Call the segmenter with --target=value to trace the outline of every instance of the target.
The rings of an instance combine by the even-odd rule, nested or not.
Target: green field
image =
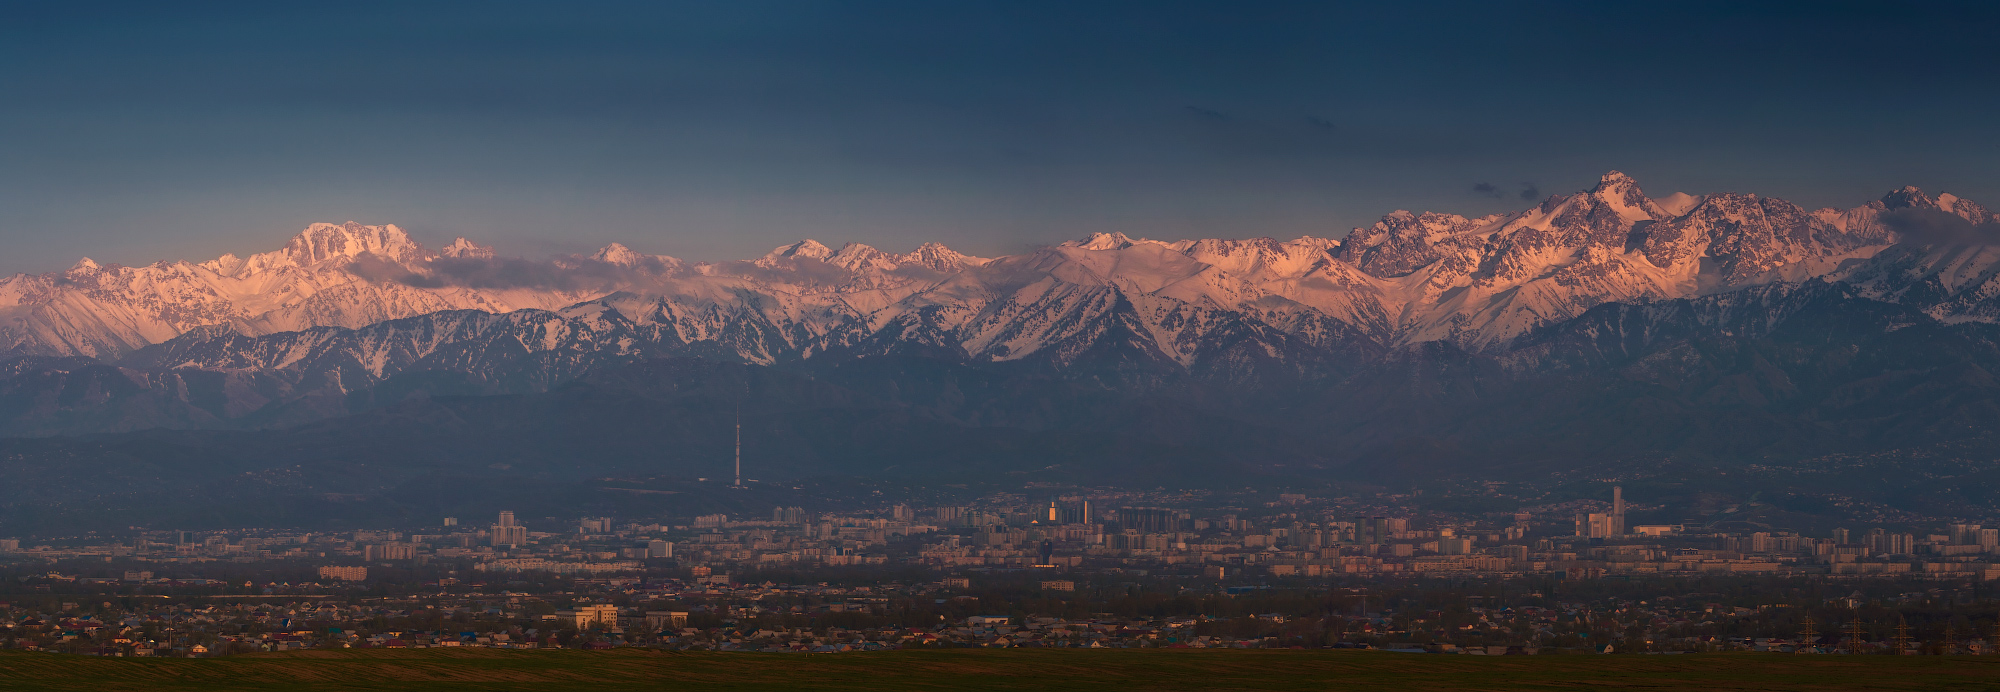
[[[24,653],[0,653],[0,690],[572,690],[595,689],[801,690],[1281,690],[1408,689],[1438,692],[1453,690],[2000,690],[2000,657],[1864,657],[1739,654],[1665,656],[1593,655],[1514,657],[1441,656],[1359,651],[1169,651],[961,650],[852,653],[838,655],[674,653],[629,649],[598,652],[429,649],[282,653],[210,659],[120,659]]]

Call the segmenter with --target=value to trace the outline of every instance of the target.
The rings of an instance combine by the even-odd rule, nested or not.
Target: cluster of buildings
[[[1569,578],[1656,573],[1779,573],[1836,576],[1911,575],[1984,580],[2000,577],[1995,545],[2000,531],[1956,523],[1937,533],[1837,530],[1822,538],[1786,532],[1704,530],[1680,525],[1627,525],[1623,490],[1615,488],[1607,510],[1557,518],[1552,512],[1523,512],[1475,521],[1428,521],[1420,528],[1404,516],[1344,516],[1307,507],[1302,498],[1274,503],[1262,510],[1208,512],[1168,507],[1101,507],[1085,496],[1027,502],[1005,496],[977,506],[915,509],[900,504],[869,516],[815,515],[797,508],[776,507],[770,519],[709,515],[675,533],[678,563],[741,571],[777,565],[917,564],[949,571],[976,568],[1069,570],[1099,568],[1146,569],[1199,573],[1212,577],[1322,577],[1338,575],[1417,575],[1442,573],[1553,574]]]
[[[517,592],[433,594],[408,599],[268,592],[322,589],[320,584],[267,584],[263,596],[222,595],[204,599],[205,604],[120,600],[134,605],[99,602],[0,602],[0,648],[112,656],[202,657],[265,651],[343,648],[596,648],[644,646],[676,649],[835,652],[923,646],[1069,646],[1090,648],[1152,646],[1182,642],[1200,646],[1254,646],[1265,639],[1195,635],[1196,618],[1138,620],[974,615],[927,626],[809,626],[813,619],[844,615],[875,617],[890,612],[892,602],[961,594],[968,587],[963,579],[913,586],[742,585],[673,581],[647,583],[616,578],[578,581],[579,590],[535,595]],[[142,583],[208,587],[210,580],[147,580]],[[78,578],[54,574],[37,577],[34,582],[76,582]],[[688,610],[652,609],[645,604],[693,604]],[[706,627],[691,627],[690,615],[703,619]],[[789,619],[808,626],[769,625]]]
[[[728,574],[768,569],[910,564],[951,572],[969,569],[1162,570],[1221,579],[1423,575],[1445,573],[1552,574],[1570,578],[1659,573],[1776,573],[1839,576],[1917,576],[1985,580],[2000,577],[2000,530],[1960,522],[1931,531],[1835,530],[1823,537],[1780,531],[1721,531],[1681,525],[1627,525],[1623,490],[1614,488],[1609,505],[1533,509],[1476,518],[1358,514],[1290,493],[1260,506],[1193,506],[1158,497],[1072,495],[1034,499],[1018,494],[997,494],[970,505],[917,508],[898,503],[869,512],[817,513],[798,507],[774,507],[766,518],[713,514],[662,523],[621,522],[608,517],[520,519],[506,511],[485,527],[462,526],[456,518],[418,531],[373,530],[334,534],[272,531],[155,532],[112,540],[78,540],[65,545],[22,545],[18,539],[0,540],[0,564],[73,559],[123,560],[142,566],[180,563],[290,561],[316,565],[323,581],[366,581],[371,569],[451,562],[484,573],[549,573],[578,576],[632,574],[667,568],[689,570],[690,578],[726,582]]]
[[[1569,602],[1540,593],[1519,593],[1512,603],[1450,591],[1337,588],[1292,593],[1249,586],[1192,594],[1166,580],[1118,583],[1106,579],[1021,581],[999,573],[914,584],[735,584],[677,579],[650,581],[632,577],[574,578],[556,590],[532,593],[482,585],[387,597],[322,592],[328,584],[241,584],[255,594],[217,594],[177,601],[108,596],[68,600],[0,594],[0,648],[109,656],[203,657],[253,652],[345,648],[604,648],[628,646],[715,651],[836,652],[925,647],[1217,648],[1361,647],[1474,655],[1536,654],[1549,650],[1613,652],[1749,651],[1970,654],[2000,653],[2000,629],[1955,625],[1949,617],[1914,628],[1895,608],[1928,609],[1978,596],[1973,590],[1947,588],[1800,604],[1744,602],[1743,594],[1699,593]],[[1101,612],[1082,617],[1036,610],[1114,610],[1116,600],[1133,587],[1189,596],[1185,606],[1148,618]],[[77,578],[48,573],[21,582],[31,588],[80,586]],[[1308,603],[1303,610],[1261,610],[1287,601]],[[131,574],[142,583],[161,585],[170,581]]]

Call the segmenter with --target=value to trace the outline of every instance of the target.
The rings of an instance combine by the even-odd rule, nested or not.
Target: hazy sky
[[[1993,4],[1800,4],[1473,3],[1464,5],[1109,2],[730,2],[702,3],[57,3],[0,5],[0,272],[58,270],[81,256],[130,264],[272,250],[309,221],[397,222],[433,246],[461,234],[519,256],[588,251],[611,241],[692,259],[750,258],[789,240],[860,241],[898,252],[928,239],[987,256],[1106,230],[1160,238],[1337,235],[1399,207],[1479,214],[1523,207],[1523,190],[1543,195],[1586,187],[1609,168],[1632,173],[1651,194],[1736,190],[1786,197],[1809,207],[1858,204],[1906,183],[2000,205],[2000,21]]]

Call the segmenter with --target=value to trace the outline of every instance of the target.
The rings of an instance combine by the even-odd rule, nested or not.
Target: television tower
[[[734,486],[738,488],[742,488],[741,469],[741,435],[740,402],[736,405],[735,424],[735,453]]]

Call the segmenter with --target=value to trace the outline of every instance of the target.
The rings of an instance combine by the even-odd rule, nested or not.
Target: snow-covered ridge
[[[392,225],[312,224],[276,252],[128,268],[82,260],[66,271],[0,278],[0,353],[116,358],[186,334],[259,336],[329,327],[354,328],[458,309],[500,314],[533,309],[577,321],[600,309],[620,321],[614,333],[684,351],[765,362],[830,353],[867,353],[919,347],[980,362],[1041,357],[1062,364],[1115,351],[1186,366],[1332,353],[1341,344],[1388,346],[1445,339],[1473,349],[1493,349],[1538,327],[1570,319],[1599,304],[1706,295],[1817,277],[1852,282],[1882,300],[1920,300],[1942,320],[2000,320],[2000,253],[1977,241],[1904,245],[1898,215],[1920,212],[1964,222],[1968,239],[1997,221],[1992,213],[1967,199],[1904,188],[1855,209],[1809,211],[1781,200],[1744,194],[1646,196],[1632,178],[1612,171],[1590,190],[1553,197],[1520,212],[1476,218],[1398,210],[1341,238],[1153,240],[1112,232],[1012,256],[977,259],[930,242],[902,255],[851,242],[837,249],[808,239],[743,262],[699,263],[609,245],[595,254],[540,261],[509,259],[461,238],[434,252]],[[280,367],[270,357],[232,360],[211,353],[181,366],[235,368]]]
[[[778,250],[759,261],[710,265],[639,253],[615,243],[592,255],[535,262],[499,258],[494,250],[460,237],[436,252],[424,247],[395,225],[374,225],[313,223],[278,250],[242,258],[231,254],[205,262],[160,262],[142,267],[105,266],[86,258],[66,271],[0,278],[0,354],[75,355],[112,359],[205,326],[221,326],[243,335],[259,335],[327,327],[355,327],[454,309],[504,313],[527,309],[554,310],[624,292],[679,296],[697,302],[737,300],[745,286],[772,284],[773,272],[797,271],[796,259],[845,263],[852,276],[815,275],[834,284],[831,290],[910,283],[865,275],[921,269],[933,273],[954,271],[984,262],[929,243],[906,255],[885,254],[861,244],[813,255],[813,240]]]

